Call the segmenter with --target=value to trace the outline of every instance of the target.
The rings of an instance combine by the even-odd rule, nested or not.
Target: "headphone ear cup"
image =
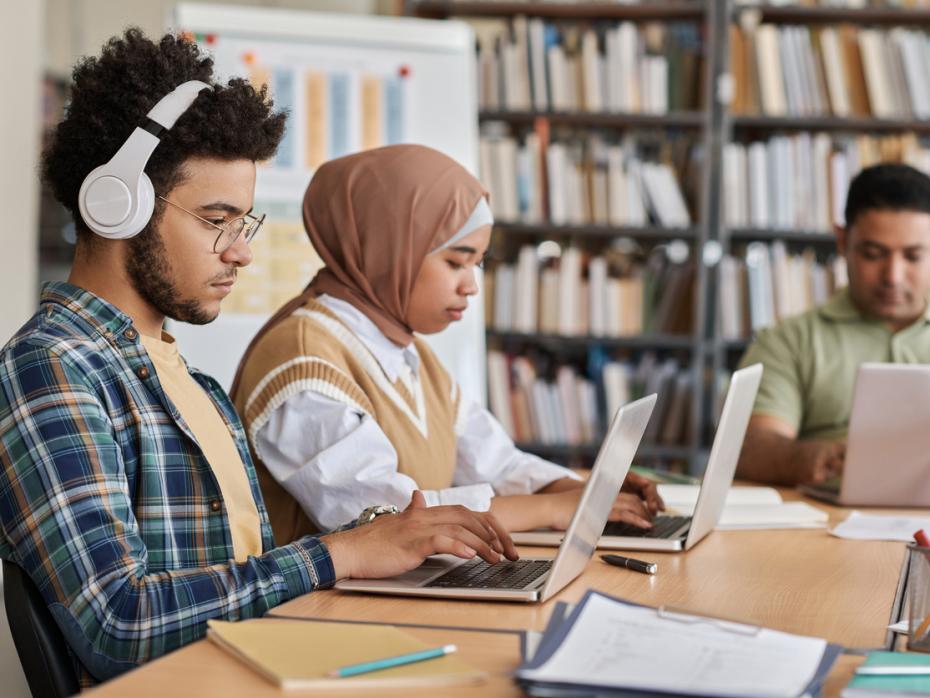
[[[108,238],[115,238],[119,236],[117,227],[129,214],[132,208],[132,193],[122,180],[111,172],[107,164],[96,168],[85,177],[79,192],[79,211],[84,222],[95,234]]]
[[[125,238],[132,237],[140,233],[150,221],[154,211],[155,199],[153,186],[148,176],[144,172],[140,175],[137,196],[137,205],[136,212],[132,219],[126,224]]]
[[[86,225],[96,234],[107,239],[125,239],[136,235],[143,230],[151,218],[154,210],[155,197],[152,183],[144,171],[139,177],[135,199],[123,180],[115,175],[108,164],[97,168],[86,177],[79,193],[79,210]],[[134,213],[124,222],[119,222],[133,211],[135,205]]]

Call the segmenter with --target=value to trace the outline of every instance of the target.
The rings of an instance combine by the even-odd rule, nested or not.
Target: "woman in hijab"
[[[449,157],[423,146],[397,144],[329,161],[318,169],[306,192],[302,209],[306,231],[325,265],[302,294],[288,303],[263,327],[247,351],[231,391],[252,447],[276,540],[289,541],[307,532],[331,529],[356,520],[361,510],[372,505],[404,506],[419,489],[428,505],[460,504],[477,511],[490,510],[510,530],[567,526],[579,500],[582,482],[569,470],[517,449],[493,415],[464,396],[427,344],[415,335],[436,333],[461,318],[477,289],[475,271],[487,249],[493,222],[485,190],[471,174]],[[630,474],[610,517],[649,528],[651,515],[663,505],[649,480]]]

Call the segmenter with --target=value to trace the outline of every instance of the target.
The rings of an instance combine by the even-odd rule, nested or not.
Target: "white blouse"
[[[354,520],[365,507],[377,504],[393,504],[403,510],[417,486],[415,480],[397,471],[397,456],[392,444],[373,418],[343,403],[309,390],[293,395],[272,413],[266,424],[256,434],[256,447],[270,473],[301,505],[321,531],[332,529]],[[456,464],[451,488],[423,491],[428,506],[460,504],[477,511],[489,510],[492,497],[532,493],[561,478],[579,479],[570,470],[518,449],[497,420],[488,411],[462,395],[456,427]],[[391,382],[401,379],[411,391],[418,380],[420,359],[413,343],[402,348],[389,341],[366,315],[347,302],[323,294],[317,299],[345,323],[373,355]]]

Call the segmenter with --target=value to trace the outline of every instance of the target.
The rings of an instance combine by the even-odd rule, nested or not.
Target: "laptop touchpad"
[[[438,555],[429,557],[417,568],[401,575],[392,578],[393,583],[399,582],[404,585],[419,586],[427,582],[465,561],[452,555]]]

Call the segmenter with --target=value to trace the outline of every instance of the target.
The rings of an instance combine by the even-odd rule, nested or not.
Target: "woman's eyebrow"
[[[469,254],[473,255],[478,253],[477,249],[469,246],[454,246],[449,248],[452,251],[461,253],[465,254]]]

